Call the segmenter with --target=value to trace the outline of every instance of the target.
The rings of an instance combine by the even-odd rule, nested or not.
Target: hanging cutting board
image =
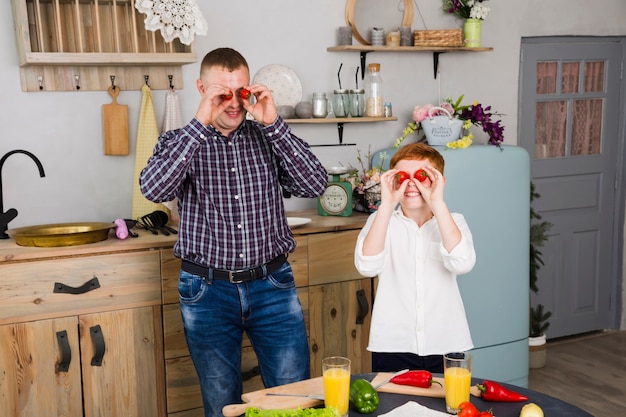
[[[112,104],[106,104],[102,105],[104,146],[105,155],[129,155],[128,115],[128,105],[121,105],[117,103],[117,97],[120,92],[119,86],[109,86],[108,91],[112,98]]]

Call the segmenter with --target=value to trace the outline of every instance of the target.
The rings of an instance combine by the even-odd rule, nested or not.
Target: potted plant
[[[542,257],[542,252],[538,249],[543,246],[548,239],[548,232],[553,225],[549,222],[543,221],[541,216],[532,208],[532,202],[541,196],[535,190],[534,184],[531,181],[530,194],[530,216],[531,220],[530,229],[530,290],[536,294],[538,291],[537,283],[538,271],[544,264]],[[547,358],[546,331],[549,326],[550,311],[545,311],[543,305],[539,303],[533,307],[531,303],[529,311],[529,368],[540,368],[544,366]]]

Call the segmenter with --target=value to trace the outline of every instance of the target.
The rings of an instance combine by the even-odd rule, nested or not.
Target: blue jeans
[[[178,285],[181,311],[188,348],[199,378],[206,417],[222,416],[222,407],[228,404],[241,403],[242,386],[241,367],[241,349],[243,332],[245,331],[257,356],[262,380],[267,388],[310,378],[310,357],[302,307],[297,295],[291,266],[287,261],[280,269],[262,279],[238,284],[198,276],[181,270]]]

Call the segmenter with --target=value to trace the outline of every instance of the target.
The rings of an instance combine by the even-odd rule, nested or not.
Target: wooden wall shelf
[[[367,53],[372,52],[431,52],[433,56],[434,78],[437,78],[439,59],[439,55],[443,53],[450,52],[458,53],[461,52],[484,52],[493,51],[493,47],[480,47],[476,48],[460,47],[450,47],[442,46],[438,47],[420,46],[382,46],[360,45],[344,45],[326,48],[330,52],[360,52],[361,70],[362,79],[365,77],[366,57]]]
[[[338,144],[329,144],[311,145],[311,147],[341,146],[354,146],[357,144],[343,144],[343,128],[345,123],[363,123],[374,122],[397,121],[398,117],[346,117],[344,118],[321,118],[299,119],[286,119],[285,121],[289,124],[325,124],[336,123],[337,125],[339,141]]]
[[[181,65],[196,62],[197,58],[193,45],[183,45],[178,39],[166,43],[160,33],[146,30],[143,22],[146,17],[135,9],[132,1],[120,0],[98,2],[79,0],[52,1],[48,0],[11,0],[22,86],[22,91],[106,91],[111,84],[111,76],[115,77],[117,85],[123,90],[140,90],[147,75],[151,89],[169,89],[171,83],[178,89],[183,88]]]

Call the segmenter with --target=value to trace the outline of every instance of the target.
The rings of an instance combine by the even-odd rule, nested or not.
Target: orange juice
[[[338,368],[331,368],[325,370],[323,374],[324,394],[325,406],[335,408],[341,416],[347,415],[349,406],[350,374],[349,370]]]
[[[445,369],[444,376],[445,392],[446,404],[453,409],[458,409],[461,402],[469,401],[471,380],[471,372],[467,369],[459,367],[450,367]]]

